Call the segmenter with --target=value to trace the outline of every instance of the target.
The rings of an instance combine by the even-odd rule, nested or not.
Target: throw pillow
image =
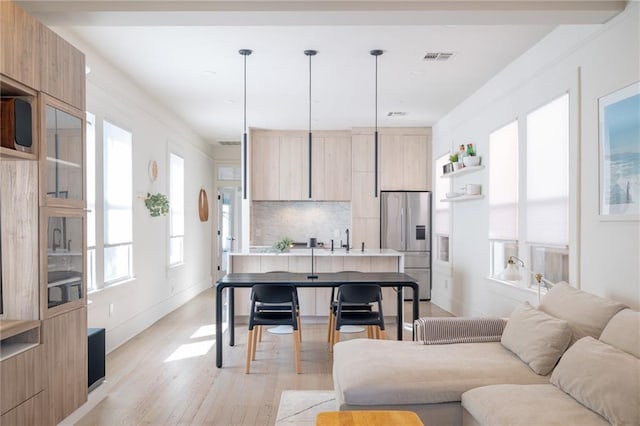
[[[591,336],[597,339],[611,318],[618,312],[626,307],[624,304],[600,297],[575,288],[563,281],[553,286],[540,302],[539,310],[544,312],[554,317],[568,321],[573,333],[571,345],[584,336]]]
[[[567,322],[550,316],[532,307],[527,301],[516,308],[506,324],[501,340],[502,345],[514,353],[535,372],[540,375],[547,375],[555,366],[570,342],[571,336],[571,330]]]
[[[582,404],[606,418],[613,425],[636,425],[640,424],[640,363],[640,359],[618,349],[589,337],[585,337],[574,344],[563,356],[551,377],[551,383],[574,398]]]

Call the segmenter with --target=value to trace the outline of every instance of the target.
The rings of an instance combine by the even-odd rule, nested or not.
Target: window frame
[[[170,268],[174,268],[183,265],[185,262],[184,250],[185,234],[185,227],[186,223],[185,218],[185,182],[186,161],[182,153],[175,149],[170,149],[168,157],[169,171],[169,198],[170,202],[169,215],[169,221],[167,256],[167,263]],[[173,192],[173,186],[174,172],[173,168],[172,157],[179,158],[182,162],[182,175],[181,177],[182,189],[181,193],[182,197],[180,209],[174,209],[176,203],[175,194]],[[174,219],[174,215],[176,210],[180,211],[182,218],[182,233],[174,233],[173,227]],[[180,241],[180,258],[176,260],[171,259],[173,241]]]

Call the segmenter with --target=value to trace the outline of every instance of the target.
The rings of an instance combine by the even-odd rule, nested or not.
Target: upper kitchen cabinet
[[[350,132],[318,132],[318,136],[314,135],[312,146],[312,196],[313,200],[330,201],[351,201],[351,165],[352,157]]]
[[[40,85],[39,63],[40,59],[40,34],[43,26],[11,1],[0,1],[0,40],[2,40],[2,47],[0,51],[0,73],[22,83],[30,88],[38,90]]]
[[[85,110],[85,58],[84,54],[47,27],[41,26],[40,36],[41,44],[40,90],[80,110]]]
[[[426,128],[417,128],[413,129],[384,129],[380,130],[379,165],[380,190],[411,190],[420,191],[431,190],[430,156],[431,130]]]
[[[303,132],[260,130],[251,130],[251,149],[250,153],[251,165],[251,199],[256,200],[308,200],[308,146]]]
[[[79,208],[84,208],[84,134],[85,118],[82,112],[48,96],[43,95],[41,104],[42,112],[41,116],[42,140],[40,162],[41,205],[74,207]]]

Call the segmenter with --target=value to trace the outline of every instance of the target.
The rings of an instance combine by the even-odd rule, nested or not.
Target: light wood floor
[[[221,369],[215,368],[215,335],[213,327],[214,290],[207,290],[108,355],[107,364],[107,397],[76,424],[81,425],[257,425],[262,426],[274,424],[282,390],[329,390],[333,388],[331,375],[332,357],[326,347],[326,324],[302,324],[303,341],[300,347],[303,374],[295,374],[291,335],[273,335],[267,332],[258,347],[250,375],[243,374],[247,334],[246,325],[236,325],[236,347],[227,346],[225,333],[224,365]],[[447,312],[428,302],[421,302],[421,316],[449,316]],[[387,338],[396,338],[395,326],[387,326]],[[366,337],[364,333],[346,335],[342,334],[343,339]],[[410,313],[410,303],[405,303],[405,312]],[[411,339],[411,332],[407,331],[404,338]]]

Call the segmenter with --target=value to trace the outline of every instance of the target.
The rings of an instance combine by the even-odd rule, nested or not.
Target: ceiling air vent
[[[223,146],[238,146],[240,145],[240,141],[220,141],[219,144]]]
[[[425,61],[446,61],[453,57],[455,53],[449,52],[430,52],[426,53],[423,59]]]
[[[405,112],[388,112],[387,115],[389,117],[402,117],[407,115],[409,113]]]

